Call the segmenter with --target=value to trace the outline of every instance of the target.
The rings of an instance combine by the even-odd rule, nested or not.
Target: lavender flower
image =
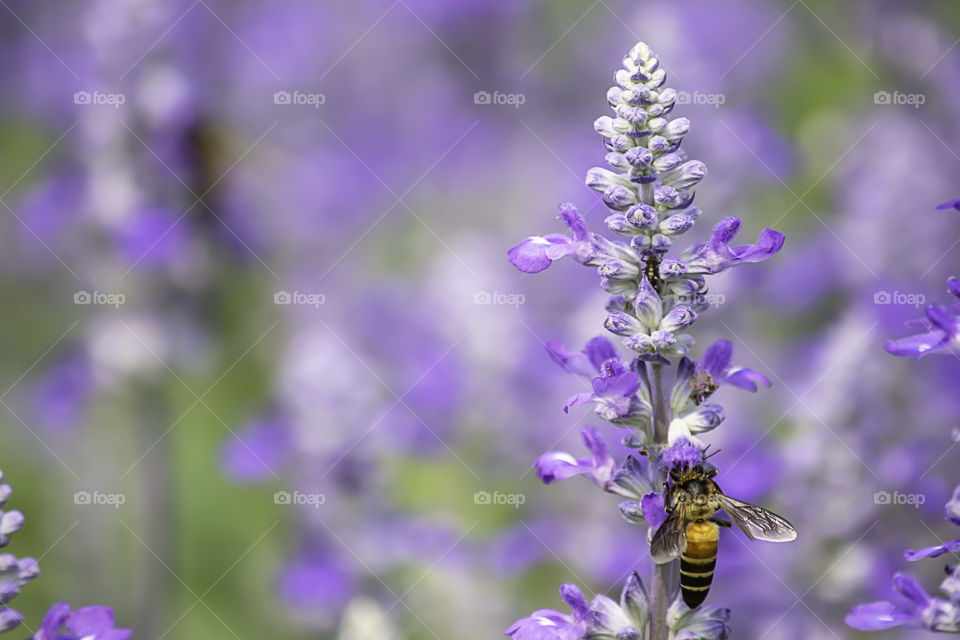
[[[691,125],[687,118],[670,118],[678,93],[664,86],[666,74],[647,45],[639,42],[626,56],[606,97],[614,115],[597,118],[593,127],[606,143],[606,166],[589,169],[585,184],[598,192],[610,212],[604,223],[615,239],[592,233],[571,203],[560,206],[560,217],[573,233],[528,237],[507,252],[510,260],[521,272],[538,273],[560,258],[571,255],[577,262],[597,269],[601,287],[610,294],[604,328],[636,355],[626,363],[609,339],[593,338],[582,353],[572,353],[556,342],[547,343],[549,354],[566,371],[590,379],[591,390],[570,397],[563,408],[593,402],[600,418],[628,431],[623,445],[639,450],[617,466],[595,429],[587,428],[581,433],[592,457],[577,458],[568,453],[548,452],[535,461],[539,477],[546,483],[583,474],[606,491],[628,498],[619,505],[621,515],[631,523],[649,526],[648,536],[667,519],[664,493],[669,475],[703,464],[705,445],[694,436],[715,429],[725,417],[721,405],[702,402],[722,384],[754,391],[771,383],[763,375],[749,369],[732,366],[732,343],[720,340],[707,350],[701,363],[687,357],[695,342],[689,331],[708,307],[706,277],[742,264],[765,261],[781,250],[785,236],[769,228],[762,231],[757,245],[730,246],[742,222],[731,216],[718,223],[710,239],[671,255],[675,244],[702,215],[693,204],[695,187],[708,173],[703,162],[689,159],[680,146]],[[666,567],[658,566],[649,595],[636,575],[626,582],[620,606],[602,595],[594,599],[585,629],[582,594],[570,601],[573,616],[545,610],[517,622],[506,633],[520,639],[600,637],[605,638],[727,638],[729,610],[713,608],[688,610],[667,581]],[[667,390],[665,370],[676,369],[673,391]]]
[[[23,586],[38,576],[39,570],[38,563],[32,558],[17,559],[13,554],[0,554],[0,632],[9,631],[15,628],[22,622],[23,618],[19,612],[9,607],[8,603],[18,594]],[[24,515],[17,510],[4,511],[3,507],[13,491],[9,484],[0,483],[0,548],[8,545],[12,535],[21,529],[24,523]],[[4,478],[0,470],[0,481]]]
[[[579,588],[570,583],[560,586],[560,593],[562,598],[573,611],[569,615],[550,609],[543,609],[535,611],[528,617],[519,619],[505,631],[505,635],[511,636],[515,640],[577,640],[584,637],[587,626],[587,617],[590,612],[585,599]]]

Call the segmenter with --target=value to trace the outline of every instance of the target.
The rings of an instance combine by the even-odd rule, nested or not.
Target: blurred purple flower
[[[354,593],[355,587],[355,579],[353,575],[335,555],[326,553],[313,553],[292,560],[283,567],[277,577],[277,590],[279,596],[293,607],[311,613],[336,612],[346,605]]]
[[[853,628],[866,631],[882,630],[902,626],[926,628],[933,631],[952,632],[960,631],[960,577],[957,567],[953,567],[941,586],[951,597],[950,601],[934,598],[927,594],[921,585],[908,575],[899,573],[894,576],[894,586],[903,599],[901,607],[889,601],[882,601],[855,606],[846,617],[846,623]]]
[[[264,481],[273,476],[287,464],[293,452],[293,447],[289,430],[285,422],[276,417],[269,417],[256,421],[238,432],[226,441],[221,454],[221,466],[225,475],[232,481],[240,483],[250,483]]]
[[[936,207],[937,210],[943,210],[952,209],[960,211],[960,199],[956,199],[941,204]]]

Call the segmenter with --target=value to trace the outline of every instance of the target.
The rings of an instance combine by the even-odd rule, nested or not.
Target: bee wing
[[[761,540],[775,542],[787,542],[796,539],[797,531],[787,520],[772,512],[760,507],[734,499],[724,494],[718,494],[716,498],[720,506],[724,509],[731,519],[746,535],[751,540]]]
[[[672,514],[661,525],[653,536],[650,549],[651,557],[656,564],[662,564],[672,561],[681,555],[686,547],[686,538],[685,534],[686,520],[682,504],[677,504]]]

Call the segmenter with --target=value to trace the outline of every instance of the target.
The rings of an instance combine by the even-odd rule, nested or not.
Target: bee
[[[706,399],[710,397],[718,388],[711,374],[698,366],[694,372],[689,382],[691,390],[690,399],[698,406]]]
[[[713,478],[717,473],[716,467],[706,461],[689,469],[672,469],[665,500],[668,517],[655,533],[651,543],[651,557],[656,564],[663,564],[680,557],[680,586],[683,599],[689,608],[695,608],[703,602],[710,588],[716,563],[720,527],[730,528],[732,523],[715,516],[716,512],[722,508],[750,540],[761,540],[775,542],[788,542],[797,538],[797,531],[787,520],[763,508],[734,499],[724,494]]]

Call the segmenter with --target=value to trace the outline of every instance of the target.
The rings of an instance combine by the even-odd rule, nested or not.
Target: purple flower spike
[[[689,274],[715,274],[740,264],[761,262],[780,252],[786,237],[780,232],[767,228],[762,231],[757,245],[745,245],[735,248],[728,245],[737,232],[741,223],[737,217],[727,217],[716,226],[710,241],[696,243],[680,256],[687,264]]]
[[[562,234],[549,234],[545,236],[532,236],[525,239],[518,245],[507,251],[510,262],[521,271],[528,273],[537,273],[546,269],[553,261],[572,254],[578,262],[587,263],[591,253],[591,234],[587,231],[585,222],[572,204],[566,203],[559,206],[561,220],[570,228],[573,234],[572,238]]]
[[[731,366],[733,355],[733,344],[728,340],[718,340],[705,351],[701,365],[704,370],[711,375],[717,385],[725,384],[753,392],[757,391],[759,385],[770,387],[771,383],[765,376],[749,368]]]
[[[586,475],[596,484],[602,488],[607,489],[613,479],[616,465],[609,453],[602,437],[594,427],[587,426],[582,429],[581,436],[585,445],[592,455],[591,457],[577,458],[568,453],[555,451],[548,452],[538,457],[534,464],[537,470],[538,477],[546,484],[565,479],[578,475]]]
[[[95,606],[82,608],[71,613],[69,604],[61,601],[50,608],[44,618],[42,623],[33,640],[127,640],[133,635],[130,629],[114,629],[114,613],[109,607]],[[64,625],[70,633],[66,634],[58,632]]]

